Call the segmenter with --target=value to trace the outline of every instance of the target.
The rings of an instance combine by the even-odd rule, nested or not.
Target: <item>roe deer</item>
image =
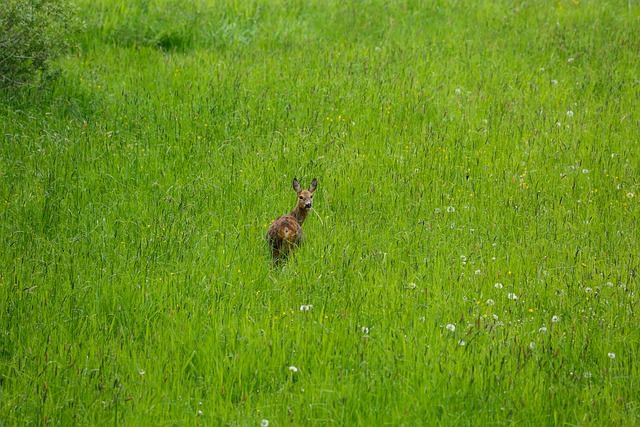
[[[305,234],[301,227],[312,207],[313,203],[313,194],[317,186],[317,180],[314,178],[311,183],[309,189],[303,191],[296,177],[293,182],[293,188],[297,194],[298,198],[296,206],[291,213],[283,215],[276,219],[269,227],[266,238],[272,252],[276,264],[290,252],[295,246],[299,246],[305,240]]]

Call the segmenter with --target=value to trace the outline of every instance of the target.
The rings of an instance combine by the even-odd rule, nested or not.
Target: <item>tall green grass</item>
[[[639,7],[623,1],[497,2],[341,2],[327,1],[209,2],[141,1],[120,5],[105,0],[79,3],[88,27],[79,54],[64,61],[65,78],[51,88],[2,93],[0,171],[0,291],[2,330],[0,345],[0,425],[50,424],[301,425],[481,425],[486,424],[633,425],[639,417],[638,326],[638,100]],[[264,236],[270,221],[294,207],[293,176],[304,185],[318,177],[314,209],[304,225],[308,240],[282,268],[272,268]]]

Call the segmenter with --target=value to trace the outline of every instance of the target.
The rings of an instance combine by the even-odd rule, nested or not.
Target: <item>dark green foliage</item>
[[[76,15],[76,7],[65,0],[6,0],[0,10],[0,86],[22,86],[34,84],[40,81],[42,77],[52,77],[51,68],[52,61],[69,51],[73,46],[72,35],[80,26],[80,22]]]

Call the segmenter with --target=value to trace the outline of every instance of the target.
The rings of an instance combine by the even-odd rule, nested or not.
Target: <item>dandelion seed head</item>
[[[297,373],[298,372],[298,368],[294,366],[290,366],[288,369],[293,373]]]
[[[547,327],[545,326],[543,326],[539,328],[539,333],[546,333],[547,331]]]
[[[518,299],[518,296],[514,293],[508,293],[507,297],[512,300],[514,300],[514,301]]]
[[[616,357],[615,353],[611,352],[610,352],[606,355],[611,359],[615,359]]]
[[[269,425],[269,420],[265,419],[262,419],[260,423],[260,426],[263,427],[268,427]]]
[[[496,303],[495,302],[493,299],[487,299],[486,302],[487,305],[492,306]]]
[[[503,284],[501,283],[495,283],[495,285],[494,285],[496,289],[501,289],[503,288]]]
[[[551,320],[554,323],[556,323],[560,321],[560,320],[559,316],[555,315],[554,315]]]
[[[566,114],[567,114],[568,117],[572,117],[574,116],[574,112],[572,110],[568,110]]]
[[[451,324],[447,324],[446,327],[446,329],[452,332],[454,332],[456,328],[455,325]]]

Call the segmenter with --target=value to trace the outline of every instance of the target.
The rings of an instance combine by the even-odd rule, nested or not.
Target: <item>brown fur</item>
[[[298,198],[295,208],[289,214],[283,215],[276,219],[269,227],[266,237],[270,247],[274,259],[277,263],[291,252],[295,247],[301,245],[305,238],[305,234],[302,229],[302,225],[311,209],[313,204],[313,194],[317,186],[317,180],[314,178],[308,190],[303,190],[295,177],[293,183],[293,187],[297,194]]]

